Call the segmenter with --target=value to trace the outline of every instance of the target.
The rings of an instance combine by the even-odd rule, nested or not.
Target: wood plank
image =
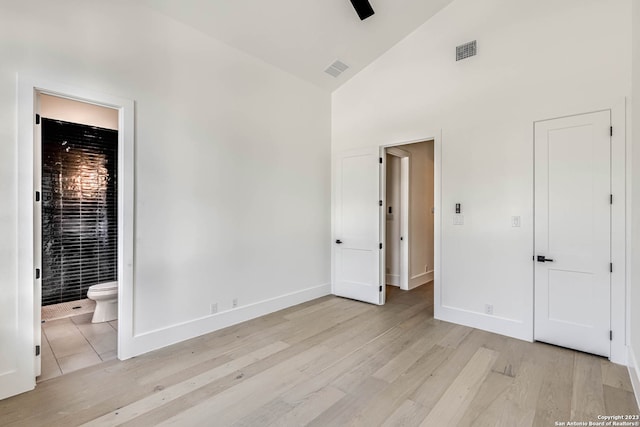
[[[281,427],[298,426],[306,425],[344,397],[345,393],[331,386],[328,386],[313,392],[298,401],[294,403],[294,408],[290,411],[268,425]]]
[[[288,401],[295,401],[338,380],[346,374],[350,373],[348,381],[352,385],[363,380],[363,372],[360,367],[367,367],[370,361],[375,361],[376,366],[381,365],[388,357],[375,357],[389,347],[392,353],[401,350],[402,342],[409,336],[420,333],[421,329],[405,328],[410,320],[407,320],[378,335],[377,337],[356,348],[352,347],[358,343],[350,339],[348,346],[344,346],[327,353],[307,366],[301,367],[301,370],[311,376],[310,380],[295,387],[284,395],[284,399]],[[351,388],[350,384],[342,383],[345,388]],[[348,349],[348,354],[342,355]],[[373,364],[369,370],[373,370]]]
[[[480,348],[492,339],[492,334],[476,330],[469,334],[456,350],[451,353],[447,360],[412,393],[409,398],[419,404],[429,409],[432,409],[456,377],[477,351]]]
[[[341,298],[327,298],[325,301],[310,305],[303,308],[284,315],[283,317],[288,320],[294,320],[302,318],[310,314],[320,312],[341,302]]]
[[[435,344],[412,365],[407,368],[403,374],[387,387],[379,393],[376,399],[370,402],[359,412],[354,411],[353,417],[349,420],[349,425],[360,426],[366,427],[379,424],[381,420],[386,420],[392,415],[394,411],[406,401],[408,396],[428,378],[447,358],[455,350],[449,347],[445,348]]]
[[[439,327],[430,327],[407,348],[389,360],[386,364],[376,371],[373,375],[375,377],[391,383],[395,381],[401,375],[405,372],[427,352],[443,337],[447,334],[450,329],[454,325],[446,324]]]
[[[471,402],[459,422],[458,427],[482,426],[493,427],[497,425],[497,420],[500,419],[500,412],[503,407],[504,396],[507,392],[508,388],[514,384],[514,377],[492,371],[487,376],[476,396]]]
[[[468,363],[456,378],[421,424],[421,426],[433,426],[456,425],[475,396],[486,377],[489,373],[499,354],[495,351],[480,347]]]
[[[409,399],[403,402],[382,424],[382,427],[398,427],[417,426],[422,422],[429,412],[429,409]]]
[[[606,413],[608,415],[640,415],[640,411],[638,408],[634,394],[621,388],[613,387],[604,384],[603,390]],[[624,412],[630,410],[631,407],[631,412]]]
[[[310,422],[308,426],[314,427],[337,426],[345,426],[354,412],[358,412],[380,393],[389,384],[376,378],[370,377],[359,385],[360,386],[328,408]]]
[[[597,420],[597,416],[605,413],[605,409],[602,380],[602,374],[600,362],[600,358],[582,353],[575,353],[573,391],[571,406],[571,419],[578,420]]]
[[[180,397],[234,372],[252,363],[265,358],[275,353],[283,350],[290,346],[281,342],[276,342],[269,346],[265,347],[245,356],[232,360],[225,364],[192,378],[164,389],[124,407],[115,410],[83,425],[87,427],[97,427],[101,426],[108,427],[126,422],[155,409]]]
[[[437,344],[443,347],[448,347],[457,348],[461,343],[474,329],[465,326],[459,325],[454,325],[451,329]]]
[[[575,352],[557,347],[540,343],[536,343],[536,351],[538,363],[545,368],[542,379],[543,381],[538,398],[533,425],[538,426],[552,425],[559,420],[568,420],[570,415],[573,389],[573,369]]]
[[[307,377],[296,368],[307,360],[316,356],[327,349],[320,347],[313,347],[252,377],[240,382],[236,385],[218,394],[213,401],[206,400],[188,408],[157,425],[162,426],[207,425],[214,416],[217,424],[224,425],[230,425],[241,418],[248,411],[254,410],[271,400],[273,394],[281,393]]]
[[[291,405],[285,402],[280,399],[276,398],[256,409],[232,424],[233,427],[244,427],[265,426],[270,424],[279,418],[290,412],[294,409]]]
[[[602,378],[602,384],[615,388],[619,388],[629,392],[633,392],[633,390],[627,367],[622,365],[618,365],[610,362],[602,358],[601,362]]]

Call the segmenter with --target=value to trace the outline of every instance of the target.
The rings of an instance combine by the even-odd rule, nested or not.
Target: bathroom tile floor
[[[89,366],[95,365],[117,357],[117,320],[109,322],[94,324],[90,322],[94,313],[85,313],[79,315],[53,320],[45,321],[42,325],[42,342],[41,375],[37,378],[38,382],[59,376]]]

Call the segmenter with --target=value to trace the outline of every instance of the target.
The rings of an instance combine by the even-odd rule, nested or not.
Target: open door
[[[3,304],[0,313],[0,391],[0,400],[35,388],[35,380],[40,364],[38,331],[35,326],[40,314],[35,312],[34,299],[38,297],[41,278],[40,270],[36,266],[39,259],[39,248],[34,248],[34,215],[38,210],[40,203],[39,187],[35,186],[34,156],[39,154],[32,144],[18,144],[19,159],[28,159],[30,170],[20,170],[19,176],[18,207],[18,255],[19,259],[17,277],[6,279],[2,289]],[[19,116],[27,119],[20,122],[19,136],[25,135],[30,140],[39,136],[39,125],[34,113],[37,109],[37,101],[35,91],[31,88],[25,92],[29,102],[18,104]]]
[[[334,249],[334,271],[333,294],[361,301],[380,305],[384,304],[384,288],[381,284],[380,260],[383,253],[381,246],[380,231],[381,206],[380,185],[382,165],[380,159],[378,149],[374,148],[339,153],[335,159],[335,172]]]
[[[5,303],[0,311],[0,321],[3,325],[0,329],[0,341],[1,345],[0,356],[0,400],[15,395],[31,390],[35,387],[35,367],[40,358],[33,358],[37,351],[34,342],[34,317],[33,300],[34,288],[39,281],[32,270],[26,271],[22,270],[17,273],[21,276],[29,275],[28,280],[13,280],[4,282],[7,286],[3,288]],[[27,288],[19,285],[26,281],[30,281],[34,286]]]

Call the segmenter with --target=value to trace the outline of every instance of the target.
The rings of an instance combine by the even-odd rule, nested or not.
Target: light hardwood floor
[[[433,319],[432,286],[426,285],[406,293],[390,288],[387,305],[380,307],[334,297],[325,297],[123,362],[114,360],[39,383],[36,390],[0,402],[0,425],[5,426],[152,426],[161,425],[190,426],[421,426],[553,426],[555,421],[597,421],[597,415],[638,414],[626,369],[601,358],[540,343],[529,343]]]

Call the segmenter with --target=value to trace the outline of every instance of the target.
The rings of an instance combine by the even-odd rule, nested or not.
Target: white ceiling
[[[148,6],[249,54],[323,88],[332,91],[397,43],[453,0],[370,0],[376,14],[364,21],[360,21],[349,0],[139,0]],[[336,79],[323,71],[337,58],[351,67]]]

